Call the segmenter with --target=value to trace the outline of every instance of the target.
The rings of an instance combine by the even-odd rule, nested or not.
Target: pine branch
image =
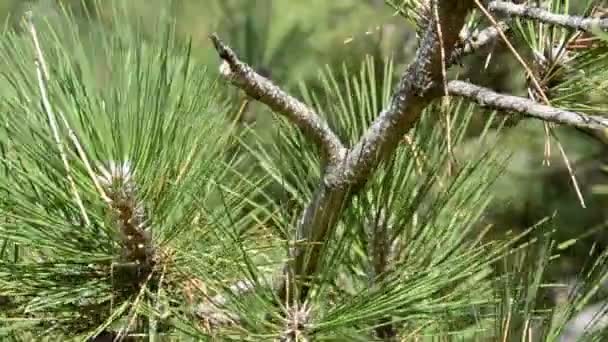
[[[437,4],[439,24],[434,18],[430,18],[414,61],[401,78],[387,108],[382,111],[360,141],[350,151],[345,151],[334,134],[314,112],[258,74],[238,58],[231,49],[221,42],[216,35],[210,36],[218,53],[223,62],[223,73],[232,83],[275,111],[284,115],[305,132],[310,139],[323,148],[330,157],[321,181],[298,226],[296,241],[303,241],[293,250],[294,264],[286,266],[286,272],[292,265],[297,281],[315,275],[322,251],[323,242],[335,226],[343,210],[357,190],[362,187],[381,162],[395,151],[401,139],[416,123],[424,109],[435,99],[443,94],[442,68],[448,63],[440,55],[451,56],[459,38],[458,34],[464,25],[467,16],[474,6],[473,1],[440,0]],[[307,286],[297,284],[289,293],[299,293],[295,297],[306,298]],[[290,284],[283,283],[278,295],[284,299]],[[437,29],[439,25],[444,33],[440,43]]]
[[[394,152],[404,134],[408,132],[418,120],[424,109],[435,99],[443,95],[443,86],[442,67],[447,61],[441,59],[441,45],[445,48],[445,56],[451,56],[459,39],[459,33],[464,25],[467,16],[474,6],[474,1],[452,1],[444,0],[438,2],[438,16],[443,33],[443,44],[440,43],[434,18],[429,22],[414,61],[402,76],[386,108],[382,111],[357,144],[349,151],[343,173],[344,181],[355,186],[363,184],[379,163]]]
[[[541,8],[528,6],[524,4],[517,4],[506,1],[490,1],[487,7],[490,11],[503,13],[503,14],[525,18],[549,24],[577,30],[589,32],[596,27],[604,30],[608,30],[608,19],[597,18],[563,14],[557,14]]]
[[[340,140],[323,119],[309,107],[284,91],[240,60],[234,51],[218,38],[217,34],[212,34],[210,37],[222,61],[221,72],[230,82],[247,93],[252,99],[262,102],[275,112],[283,115],[303,131],[306,136],[310,139],[332,160],[338,159],[344,149]]]
[[[497,93],[490,89],[478,86],[467,82],[455,80],[448,83],[448,90],[450,95],[465,97],[483,106],[503,111],[509,111],[531,116],[544,121],[558,123],[581,128],[600,129],[604,129],[608,128],[608,118],[594,115],[589,115],[573,112],[542,104],[526,98],[510,95]]]
[[[495,41],[502,31],[508,29],[506,22],[486,29],[477,34],[477,38],[458,44],[459,38],[458,34],[464,25],[466,16],[474,7],[474,1],[455,1],[441,0],[439,4],[439,25],[444,33],[442,44],[440,44],[435,19],[429,20],[415,59],[401,78],[388,105],[378,116],[358,143],[347,151],[325,122],[311,109],[257,73],[245,63],[239,60],[235,53],[215,35],[210,36],[223,63],[223,75],[253,98],[286,117],[297,126],[330,157],[321,181],[303,215],[296,232],[295,241],[303,241],[295,246],[292,252],[293,264],[286,265],[285,272],[292,268],[297,280],[303,281],[315,274],[322,251],[323,243],[314,243],[325,240],[339,219],[344,207],[364,184],[382,161],[394,152],[400,140],[418,120],[423,110],[432,102],[443,95],[442,82],[442,67],[453,63],[463,56],[482,48]],[[587,128],[608,128],[608,119],[576,113],[540,104],[528,99],[496,93],[490,90],[460,81],[450,81],[448,85],[448,92],[453,95],[467,97],[483,105],[498,109],[519,112],[547,121]],[[290,284],[283,282],[279,291],[280,297],[285,298],[285,293],[300,293],[295,297],[306,298],[307,286]],[[584,27],[594,22],[576,19],[568,19]],[[441,45],[445,48],[443,54],[450,57],[447,61],[442,59]]]

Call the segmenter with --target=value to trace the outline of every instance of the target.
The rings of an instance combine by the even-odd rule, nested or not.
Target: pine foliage
[[[153,25],[146,25],[130,3],[111,0],[112,5],[79,7],[78,17],[69,5],[46,17],[35,15],[19,29],[5,29],[0,40],[0,244],[0,337],[7,340],[91,340],[102,338],[156,340],[314,341],[427,340],[556,340],[568,333],[572,319],[597,297],[607,276],[606,251],[599,251],[585,267],[581,283],[563,291],[546,276],[553,262],[576,241],[556,242],[551,219],[494,240],[487,215],[493,209],[497,181],[509,165],[509,150],[498,137],[505,129],[496,114],[456,98],[429,106],[393,156],[384,161],[342,214],[321,251],[319,272],[310,276],[308,300],[300,303],[296,292],[279,299],[273,288],[282,274],[296,288],[289,268],[293,247],[301,242],[295,228],[321,179],[325,161],[301,133],[282,117],[274,116],[270,133],[239,123],[242,100],[207,67],[207,59],[192,52],[194,43],[179,36],[180,25],[160,14]],[[394,59],[368,55],[355,67],[348,63],[329,66],[299,83],[299,96],[328,122],[347,147],[355,143],[387,104],[398,79]],[[214,25],[224,30],[247,61],[296,89],[296,75],[309,74],[308,54],[295,64],[283,53],[299,48],[313,55],[312,40],[303,42],[293,37],[320,36],[313,25],[287,23],[297,16],[295,12],[278,19],[286,4],[225,1],[212,3],[209,10],[225,14]],[[603,91],[605,44],[576,52],[574,32],[551,30],[538,23],[514,22],[515,36],[528,46],[536,74],[552,102],[584,113],[603,109],[583,96]],[[425,1],[394,1],[389,4],[418,29],[424,26],[431,9]],[[339,6],[316,0],[318,6],[326,6],[325,19],[341,11]],[[481,132],[471,139],[471,128],[480,114],[485,115]],[[545,297],[559,290],[563,300],[551,304]],[[602,340],[601,332],[588,329],[588,340]],[[483,21],[474,16],[466,25],[477,28]],[[567,13],[568,5],[554,3],[552,9]],[[187,8],[177,2],[165,7],[167,11]],[[238,6],[245,6],[237,17],[226,16]]]

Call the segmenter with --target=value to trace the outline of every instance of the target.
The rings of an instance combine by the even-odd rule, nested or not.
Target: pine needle
[[[40,45],[36,29],[33,20],[33,16],[32,12],[26,12],[26,19],[31,37],[33,41],[37,57],[35,61],[38,80],[39,89],[42,100],[44,110],[47,115],[50,127],[66,171],[66,176],[70,185],[77,204],[80,209],[83,218],[87,226],[92,225],[85,208],[72,176],[72,172],[59,133],[59,131],[55,115],[47,95],[47,90],[46,83],[48,80],[49,74]]]
[[[548,105],[552,105],[549,100],[533,72],[521,56],[513,46],[502,30],[498,30],[499,35],[520,64],[528,74],[533,84],[544,103]],[[575,175],[570,166],[570,162],[560,146],[560,151],[562,151],[562,156],[568,168],[569,173],[574,185],[577,196],[583,208],[586,208],[585,201],[579,186]],[[543,122],[544,126],[546,138],[545,147],[545,160],[548,167],[549,163],[549,158],[551,153],[550,140],[550,136],[554,135],[548,122]],[[483,4],[478,0],[474,0],[479,9],[496,28],[499,29],[498,23],[491,13],[490,14]],[[558,147],[562,144],[558,142]]]

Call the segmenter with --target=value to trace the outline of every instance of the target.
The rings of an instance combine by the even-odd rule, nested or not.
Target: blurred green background
[[[174,0],[124,0],[124,6],[133,7],[133,25],[151,35],[157,18],[176,19],[178,35],[192,39],[193,54],[199,63],[209,65],[211,70],[217,70],[218,59],[206,35],[215,31],[238,52],[242,59],[269,76],[278,84],[297,93],[299,82],[315,87],[319,73],[324,67],[357,69],[366,55],[373,55],[378,62],[393,57],[400,73],[412,59],[416,46],[414,29],[381,0]],[[564,241],[584,235],[584,239],[566,250],[562,263],[552,272],[555,278],[562,279],[575,272],[588,257],[592,244],[600,251],[608,242],[605,225],[607,219],[608,181],[604,168],[606,145],[572,128],[560,128],[556,130],[576,174],[587,208],[582,208],[563,160],[554,142],[549,166],[543,165],[545,137],[542,123],[532,120],[508,120],[506,129],[501,135],[501,144],[509,147],[513,154],[507,170],[494,189],[495,200],[484,220],[498,228],[496,234],[509,230],[522,230],[549,216],[554,219],[558,240]],[[525,77],[512,56],[500,43],[478,56],[468,57],[457,71],[460,77],[502,91],[525,94]],[[66,6],[84,18],[89,12],[81,0],[0,0],[0,17],[5,26],[20,29],[20,18],[26,10],[35,9],[37,16],[51,19],[58,14],[58,6]],[[255,124],[259,132],[272,132],[272,117],[259,105],[253,103],[242,118],[243,124]],[[113,14],[108,10],[80,27],[83,33],[95,29],[94,25],[108,25],[107,18]],[[480,111],[478,128],[482,126],[486,113]],[[467,153],[467,144],[457,147],[457,153]],[[242,96],[235,90],[235,99]],[[479,133],[472,129],[472,137]]]

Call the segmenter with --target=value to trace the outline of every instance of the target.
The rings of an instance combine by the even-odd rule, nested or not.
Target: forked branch
[[[320,183],[302,216],[297,228],[296,240],[302,242],[293,248],[292,254],[294,261],[290,268],[296,277],[285,277],[302,281],[316,274],[322,252],[323,244],[337,223],[345,206],[384,160],[394,152],[403,136],[415,125],[424,109],[446,92],[442,70],[463,56],[491,43],[508,28],[506,23],[483,30],[479,33],[476,41],[461,41],[459,34],[475,4],[474,0],[438,0],[433,2],[438,14],[429,20],[414,60],[402,76],[387,106],[381,112],[359,141],[351,149],[346,149],[324,120],[304,104],[285,92],[238,59],[235,53],[214,34],[211,38],[220,57],[223,61],[222,71],[231,83],[243,90],[251,97],[265,104],[275,112],[283,115],[301,129],[310,140],[320,147],[329,158],[329,162],[324,170]],[[531,100],[510,95],[499,94],[489,89],[460,81],[447,82],[448,94],[466,97],[480,104],[497,109],[525,114],[542,120],[586,128],[608,128],[608,119],[597,116],[590,116],[540,104]],[[492,1],[489,5],[492,10],[534,19],[553,24],[581,30],[589,30],[595,26],[608,27],[606,20],[558,15],[540,9],[499,1]],[[286,290],[303,300],[307,296],[307,286],[300,283],[291,289],[292,283],[282,282],[278,295],[285,299]],[[439,26],[443,34],[438,34]]]
[[[418,120],[424,109],[435,99],[440,97],[444,94],[442,69],[448,63],[441,56],[452,56],[459,38],[459,33],[463,28],[468,14],[473,10],[474,4],[473,0],[463,1],[446,0],[437,2],[439,23],[433,18],[429,22],[414,61],[402,76],[387,106],[379,115],[365,133],[359,142],[350,150],[346,163],[344,177],[347,182],[356,186],[363,184],[380,163],[393,153],[402,137],[411,129]],[[437,27],[441,27],[443,32],[441,43]]]
[[[231,49],[224,44],[213,34],[211,38],[220,57],[224,61],[223,74],[235,85],[276,112],[284,115],[306,133],[308,137],[327,152],[331,158],[313,198],[305,210],[297,229],[296,240],[305,242],[294,248],[293,255],[295,260],[292,268],[297,280],[303,280],[315,274],[319,264],[323,243],[336,225],[344,208],[357,190],[361,188],[383,160],[394,152],[404,134],[408,132],[418,120],[423,110],[435,99],[441,97],[444,92],[442,70],[448,62],[441,56],[452,56],[462,28],[469,13],[474,7],[474,0],[438,0],[435,4],[439,15],[430,19],[423,36],[416,58],[401,78],[387,107],[383,110],[358,143],[350,150],[344,149],[335,135],[317,115],[303,104],[283,91],[239,60]],[[306,297],[307,287],[301,284],[296,287],[300,298]],[[278,294],[284,298],[288,284],[284,284]],[[438,27],[444,32],[440,43]]]

